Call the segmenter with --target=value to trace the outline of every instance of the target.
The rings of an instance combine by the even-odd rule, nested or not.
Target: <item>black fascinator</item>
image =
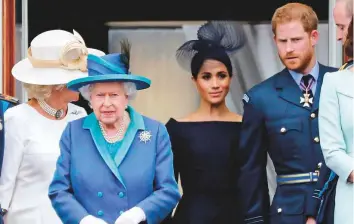
[[[198,40],[189,40],[177,49],[176,56],[177,61],[181,67],[191,72],[193,76],[196,76],[205,59],[212,59],[220,61],[225,64],[231,76],[232,74],[232,64],[230,58],[232,54],[245,45],[245,35],[241,25],[230,21],[210,21],[200,27],[197,33]]]

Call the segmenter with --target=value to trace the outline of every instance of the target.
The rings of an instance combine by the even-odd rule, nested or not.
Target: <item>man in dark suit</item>
[[[5,129],[4,124],[4,114],[7,109],[13,106],[18,104],[19,102],[17,99],[10,96],[5,96],[7,95],[0,94],[0,177],[1,175],[1,171],[3,159],[4,151],[4,133]],[[5,211],[1,210],[0,213],[0,224],[4,223],[1,217],[4,215]],[[1,207],[1,201],[0,203],[0,209]]]
[[[309,6],[298,3],[289,3],[275,10],[272,20],[272,30],[280,59],[286,68],[268,79],[250,89],[244,96],[244,112],[242,130],[240,141],[241,173],[239,180],[239,188],[240,198],[246,223],[297,224],[314,222],[311,218],[316,215],[308,206],[312,198],[320,167],[324,162],[320,144],[317,119],[320,93],[323,77],[326,72],[331,72],[337,70],[320,64],[316,59],[315,48],[320,35],[317,30],[318,20],[316,13]],[[272,205],[269,204],[266,170],[267,151],[273,161],[277,177],[277,187]]]

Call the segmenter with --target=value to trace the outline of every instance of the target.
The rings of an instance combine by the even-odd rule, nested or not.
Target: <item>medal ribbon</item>
[[[315,80],[313,79],[315,78],[311,77],[307,86],[306,87],[302,78],[300,85],[300,88],[307,93],[309,93],[313,85]]]

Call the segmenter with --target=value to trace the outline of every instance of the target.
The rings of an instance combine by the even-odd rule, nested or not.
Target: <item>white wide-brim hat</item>
[[[28,50],[28,57],[17,63],[12,69],[12,75],[19,81],[30,84],[45,85],[53,85],[66,84],[72,80],[88,76],[87,69],[87,54],[93,54],[99,56],[105,55],[105,53],[99,50],[86,47],[83,39],[75,30],[71,33],[63,30],[50,30],[40,34],[33,39]]]

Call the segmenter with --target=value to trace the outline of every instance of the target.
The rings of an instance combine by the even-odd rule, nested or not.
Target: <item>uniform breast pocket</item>
[[[276,121],[266,122],[267,129],[269,136],[270,149],[270,153],[274,152],[283,156],[281,157],[287,159],[291,158],[295,158],[299,156],[298,149],[301,143],[301,138],[303,127],[302,119],[294,118],[292,119],[285,119]]]

